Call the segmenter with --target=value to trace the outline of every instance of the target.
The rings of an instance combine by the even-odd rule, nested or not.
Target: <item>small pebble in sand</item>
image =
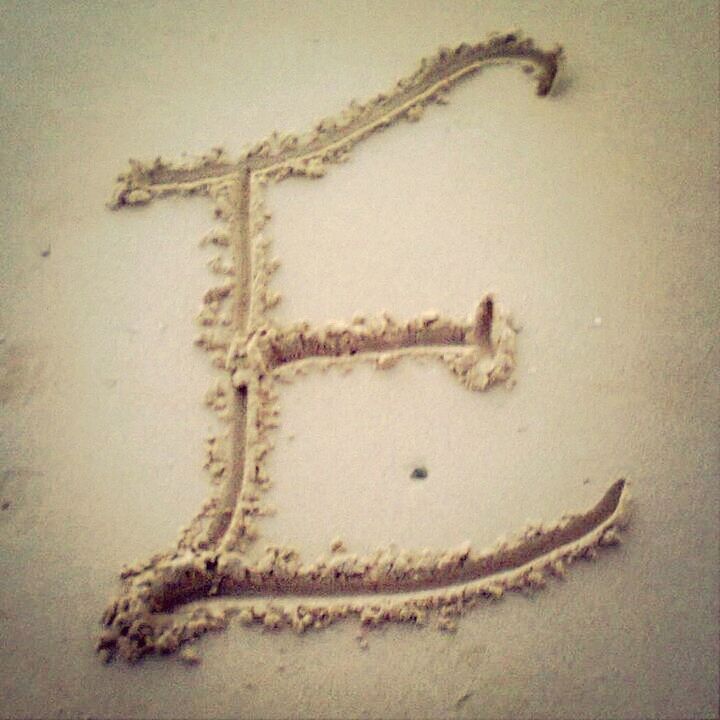
[[[188,665],[196,665],[201,662],[201,658],[197,652],[197,651],[192,648],[186,647],[181,650],[179,654],[179,659],[184,663]]]
[[[344,542],[341,538],[337,537],[332,540],[330,547],[332,552],[341,552],[345,550]]]

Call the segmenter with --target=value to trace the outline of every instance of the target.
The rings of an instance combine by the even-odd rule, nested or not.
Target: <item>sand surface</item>
[[[614,716],[700,716],[716,712],[718,651],[717,320],[718,144],[716,10],[710,5],[675,6],[571,5],[425,6],[379,5],[351,16],[338,5],[311,4],[301,14],[281,5],[205,6],[200,10],[150,5],[123,10],[98,6],[57,8],[26,3],[3,6],[3,176],[8,194],[2,213],[0,388],[2,440],[0,633],[2,715],[13,716]],[[234,152],[274,130],[301,131],[413,71],[420,56],[518,24],[544,46],[562,43],[568,56],[552,96],[540,100],[518,68],[492,68],[454,90],[448,107],[429,107],[421,123],[392,128],[366,141],[322,180],[291,179],[267,193],[281,302],[274,312],[279,323],[349,321],[357,312],[410,318],[432,307],[449,317],[466,317],[485,291],[492,290],[520,324],[514,388],[470,393],[442,366],[404,361],[392,370],[312,373],[281,390],[277,445],[269,457],[275,517],[263,519],[263,536],[314,558],[339,537],[355,553],[389,545],[440,550],[469,540],[480,548],[528,523],[591,507],[616,477],[631,478],[636,507],[625,543],[540,593],[474,609],[461,619],[457,633],[392,625],[357,641],[354,620],[305,636],[232,627],[193,646],[203,663],[193,668],[169,659],[103,667],[93,652],[101,611],[116,588],[119,567],[169,547],[208,494],[202,437],[218,432],[218,420],[201,402],[216,373],[194,343],[193,318],[212,279],[198,241],[213,225],[212,203],[202,198],[171,198],[112,214],[103,205],[126,158],[200,154],[219,144]]]

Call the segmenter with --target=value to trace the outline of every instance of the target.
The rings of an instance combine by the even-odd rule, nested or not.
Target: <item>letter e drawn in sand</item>
[[[220,252],[210,266],[224,281],[206,292],[198,321],[203,330],[197,341],[226,376],[208,392],[206,400],[225,423],[226,433],[206,440],[206,465],[215,489],[173,548],[122,570],[122,590],[105,611],[98,649],[108,659],[118,655],[132,662],[147,654],[171,654],[206,632],[225,628],[231,617],[270,629],[291,628],[298,632],[326,626],[341,618],[355,617],[366,627],[393,621],[423,624],[433,615],[441,629],[454,630],[454,617],[472,606],[502,597],[506,591],[541,588],[550,576],[561,577],[573,559],[594,557],[599,548],[617,543],[628,514],[627,482],[616,480],[593,508],[546,524],[526,528],[513,539],[476,553],[468,544],[442,551],[384,550],[365,556],[349,553],[340,541],[329,556],[308,564],[294,548],[271,546],[259,552],[257,543],[262,516],[270,512],[263,500],[271,483],[265,465],[278,419],[278,386],[314,369],[367,362],[382,370],[408,358],[432,358],[445,365],[468,390],[479,391],[509,379],[514,368],[515,328],[491,295],[482,296],[468,318],[452,319],[431,311],[401,322],[385,314],[322,327],[299,323],[280,326],[269,313],[280,299],[269,283],[278,262],[270,256],[270,241],[264,230],[270,216],[263,201],[266,187],[292,177],[321,178],[332,165],[346,160],[354,145],[403,120],[417,121],[428,104],[444,104],[453,86],[490,64],[518,63],[536,80],[538,96],[550,93],[562,50],[543,51],[517,33],[491,35],[486,42],[441,50],[391,89],[362,104],[354,102],[339,116],[323,120],[304,136],[273,134],[232,160],[219,148],[197,160],[179,164],[158,159],[148,164],[131,161],[129,170],[120,176],[110,207],[138,206],[168,195],[205,195],[213,201],[218,225],[202,241]]]

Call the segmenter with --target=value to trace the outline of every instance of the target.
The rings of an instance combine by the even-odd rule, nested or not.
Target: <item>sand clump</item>
[[[468,390],[482,391],[498,383],[509,383],[515,364],[516,325],[490,294],[482,297],[468,318],[447,318],[432,310],[401,322],[384,313],[317,328],[302,322],[280,327],[269,314],[281,299],[270,283],[278,264],[265,229],[270,217],[263,200],[267,185],[293,177],[321,178],[334,163],[346,161],[354,145],[402,120],[418,121],[429,104],[446,104],[452,86],[489,64],[518,62],[535,77],[539,96],[549,94],[562,50],[542,51],[516,33],[491,36],[486,42],[440,50],[412,75],[364,104],[353,102],[340,116],[322,120],[305,136],[273,134],[232,160],[219,148],[197,160],[177,164],[158,159],[148,165],[132,160],[129,171],[120,176],[110,206],[142,205],[168,195],[204,194],[212,199],[219,225],[204,236],[200,244],[218,250],[209,267],[222,281],[205,293],[198,322],[202,330],[196,341],[225,374],[206,394],[205,401],[225,424],[226,432],[205,439],[205,467],[215,489],[191,523],[182,532],[175,548],[122,569],[122,590],[105,612],[98,650],[108,658],[118,655],[132,662],[146,654],[181,652],[181,660],[194,665],[200,658],[187,644],[206,632],[222,630],[235,615],[243,625],[300,632],[324,627],[342,618],[356,617],[364,629],[392,621],[422,625],[432,620],[441,631],[454,632],[459,614],[481,602],[497,600],[509,591],[541,589],[549,577],[561,577],[574,559],[593,559],[598,549],[617,543],[627,516],[628,494],[626,481],[618,479],[591,510],[567,515],[553,524],[530,526],[514,539],[477,552],[468,545],[440,552],[382,549],[363,556],[349,552],[341,538],[332,540],[330,554],[308,563],[295,548],[258,544],[262,517],[275,511],[265,500],[272,483],[265,465],[279,421],[279,387],[303,374],[331,367],[351,368],[363,361],[383,370],[409,358],[442,362]],[[368,646],[363,630],[360,647]]]

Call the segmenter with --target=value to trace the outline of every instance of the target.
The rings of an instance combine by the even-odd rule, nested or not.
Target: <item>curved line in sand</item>
[[[236,614],[244,625],[258,624],[270,629],[289,627],[298,632],[324,627],[340,619],[356,616],[367,627],[389,622],[425,623],[428,612],[439,612],[438,628],[454,630],[454,616],[483,600],[500,599],[505,592],[541,589],[547,576],[563,577],[567,565],[577,559],[593,559],[598,549],[619,543],[617,531],[624,526],[629,508],[628,484],[622,479],[615,482],[596,505],[585,513],[568,516],[545,528],[531,528],[515,543],[505,543],[475,557],[467,547],[433,557],[429,578],[403,580],[393,574],[391,566],[401,556],[375,562],[368,571],[381,570],[381,576],[354,579],[343,575],[332,562],[314,571],[325,577],[314,577],[301,567],[292,576],[278,565],[250,566],[211,552],[166,560],[126,576],[126,592],[109,607],[103,619],[104,630],[97,646],[109,659],[118,653],[131,662],[151,653],[168,653],[207,632],[222,630]],[[235,588],[224,579],[236,573]],[[412,567],[404,567],[404,574],[413,573]]]
[[[151,166],[133,161],[130,171],[118,177],[119,184],[110,207],[147,203],[152,197],[177,193],[206,192],[213,186],[235,181],[245,170],[268,179],[292,165],[301,165],[316,158],[325,159],[348,149],[375,132],[391,125],[401,118],[413,119],[412,111],[429,103],[441,101],[439,97],[460,81],[488,65],[523,62],[532,70],[537,70],[537,94],[542,97],[549,93],[557,72],[562,50],[559,46],[552,51],[538,50],[531,39],[522,39],[518,33],[507,33],[473,46],[463,44],[454,49],[443,49],[435,56],[426,60],[414,74],[398,83],[390,92],[377,96],[364,105],[353,105],[348,110],[351,119],[343,126],[332,125],[333,119],[320,122],[314,131],[304,136],[288,136],[284,140],[275,134],[257,143],[236,162],[221,160],[221,153],[212,154],[183,166],[163,162],[159,157]]]
[[[155,611],[165,611],[194,599],[193,595],[233,596],[251,595],[261,600],[286,596],[301,596],[305,598],[328,599],[343,596],[376,594],[389,595],[456,589],[472,583],[494,581],[500,576],[521,575],[535,569],[540,571],[550,563],[569,554],[576,553],[598,544],[606,530],[620,523],[627,509],[628,494],[626,480],[620,479],[611,486],[596,505],[585,513],[569,516],[542,529],[531,530],[514,543],[505,543],[482,554],[474,555],[469,548],[435,556],[423,575],[423,565],[404,559],[402,569],[397,563],[398,557],[388,559],[384,570],[377,572],[382,563],[371,565],[363,571],[348,569],[348,560],[341,555],[328,562],[324,567],[271,564],[265,558],[254,564],[245,563],[238,557],[219,557],[211,552],[200,558],[196,558],[180,572],[193,568],[186,587],[177,582],[177,574],[184,562],[169,570],[175,581],[166,576],[160,581],[163,588],[154,599]]]

